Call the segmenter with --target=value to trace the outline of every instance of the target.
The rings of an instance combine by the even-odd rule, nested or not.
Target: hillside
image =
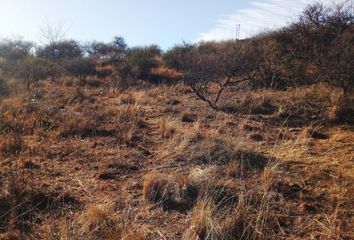
[[[353,129],[351,125],[335,124],[320,125],[314,122],[291,124],[291,118],[283,120],[278,116],[283,106],[278,105],[280,98],[286,98],[290,104],[291,91],[267,92],[267,104],[257,102],[257,97],[266,95],[261,92],[244,92],[230,95],[228,101],[245,105],[245,99],[253,99],[252,104],[273,109],[249,114],[229,114],[214,111],[201,101],[184,85],[131,88],[119,93],[104,86],[79,88],[43,82],[30,92],[3,99],[0,110],[2,121],[0,127],[2,134],[0,149],[2,155],[1,166],[1,239],[235,239],[351,239],[353,226]],[[326,91],[326,86],[314,86],[322,91]]]
[[[164,51],[158,45],[140,46],[128,46],[123,37],[115,36],[111,42],[82,42],[65,38],[61,26],[48,26],[41,30],[43,42],[37,43],[20,39],[0,39],[0,240],[36,239],[63,240],[153,240],[203,240],[344,239],[354,239],[354,127],[354,9],[350,1],[340,4],[328,4],[314,3],[307,6],[299,17],[285,27],[264,32],[242,39],[178,44]]]

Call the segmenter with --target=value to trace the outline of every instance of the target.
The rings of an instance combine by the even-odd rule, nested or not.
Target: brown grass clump
[[[161,138],[166,139],[171,138],[174,134],[176,131],[176,125],[171,119],[164,117],[160,119],[159,126],[159,131]]]
[[[136,99],[133,95],[132,93],[127,93],[129,94],[122,95],[120,98],[121,103],[124,104],[134,104],[136,103]]]
[[[83,235],[89,237],[89,239],[99,239],[103,238],[109,240],[120,240],[122,237],[124,229],[124,222],[113,210],[112,206],[106,205],[89,205],[79,220],[82,222],[82,229]]]
[[[135,230],[131,230],[122,237],[122,240],[152,240],[156,239],[156,236],[151,231],[146,228],[142,226]]]
[[[189,150],[190,152],[189,156],[193,162],[200,164],[206,164],[223,166],[234,163],[240,167],[240,170],[249,171],[260,171],[272,160],[266,156],[251,149],[243,144],[239,142],[239,140],[233,142],[224,140],[219,138],[203,138],[198,141],[193,143]]]
[[[187,111],[183,112],[182,111],[181,121],[187,123],[195,122],[197,117],[196,115],[189,112],[185,112]]]
[[[0,141],[0,154],[5,157],[16,155],[22,151],[24,147],[24,143],[20,135],[16,134],[11,134],[9,135],[4,135]]]
[[[59,129],[58,136],[63,137],[75,136],[79,136],[84,137],[92,135],[95,133],[96,128],[93,120],[87,116],[85,116],[82,114],[71,113],[67,114],[63,117],[63,121]]]
[[[8,233],[0,234],[0,239],[5,240],[20,240],[22,239],[20,234],[16,232],[10,232]]]
[[[198,189],[188,181],[190,180],[184,176],[178,174],[170,175],[166,175],[158,173],[151,173],[145,178],[143,188],[143,195],[145,199],[149,202],[154,203],[158,206],[162,206],[166,210],[176,210],[181,212],[185,212],[193,207],[198,196]]]
[[[19,99],[15,99],[14,102],[5,103],[1,103],[0,106],[0,134],[5,134],[13,132],[18,133],[22,133],[26,131],[26,125],[23,118],[20,113],[21,113],[20,109],[17,106],[17,104],[22,105],[22,101]]]
[[[167,176],[157,173],[151,173],[145,178],[143,186],[143,195],[146,200],[150,202],[157,203],[164,203],[168,201],[170,201],[174,198],[173,195],[175,194],[176,190],[176,183],[172,181],[172,179]]]
[[[230,113],[236,113],[246,115],[271,115],[276,112],[277,108],[273,100],[273,96],[269,93],[267,94],[252,92],[248,92],[248,93],[240,95],[240,97],[234,101],[226,101],[221,104],[220,108],[223,112]]]
[[[332,87],[326,84],[316,84],[306,87],[297,88],[279,96],[278,105],[279,105],[278,116],[282,118],[287,118],[291,121],[300,123],[304,123],[315,120],[325,122],[329,121],[329,122],[345,120],[341,114],[343,109],[345,108],[344,112],[350,113],[353,108],[353,104],[348,104],[351,100],[346,96],[344,94],[342,90],[338,88]]]
[[[34,185],[30,179],[23,175],[18,175],[18,170],[16,171],[13,169],[7,182],[0,193],[0,233],[5,232],[15,232],[18,230],[25,239],[33,234],[33,222],[39,214],[46,214],[50,213],[55,214],[59,212],[64,213],[65,211],[74,209],[75,205],[79,206],[79,202],[75,198],[68,194],[61,194],[58,192],[51,192],[47,189],[40,186]]]
[[[234,193],[228,192],[228,186],[213,187],[209,187],[204,194],[203,198],[198,200],[191,214],[191,223],[189,228],[185,234],[183,239],[223,239],[227,240],[240,239],[271,239],[282,231],[279,225],[277,216],[285,213],[280,206],[283,205],[277,194],[271,191],[260,182],[250,186],[246,186],[247,182],[241,182],[241,184]],[[209,185],[214,185],[212,181]]]
[[[161,77],[163,79],[167,79],[174,80],[178,79],[182,77],[182,73],[181,73],[177,71],[176,70],[161,66],[162,67],[153,68],[151,69],[151,73],[156,76]]]
[[[122,109],[118,112],[117,125],[116,124],[117,132],[118,136],[120,137],[122,142],[128,146],[132,145],[139,140],[139,128],[143,127],[143,128],[147,125],[142,121],[140,117],[139,106],[135,105],[128,105]]]
[[[205,199],[198,202],[194,208],[191,214],[191,225],[188,229],[184,234],[182,238],[184,240],[198,239],[199,240],[219,240],[223,239],[223,235],[220,223],[217,218],[218,213],[217,208],[213,202],[209,199]]]

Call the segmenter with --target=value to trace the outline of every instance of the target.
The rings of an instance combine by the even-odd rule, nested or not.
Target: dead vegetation
[[[164,240],[301,239],[353,239],[354,220],[353,107],[351,54],[352,11],[339,8],[335,11],[316,5],[308,8],[298,22],[284,29],[236,42],[231,41],[177,46],[164,53],[156,46],[128,48],[122,38],[115,38],[114,43],[90,43],[85,53],[75,41],[58,42],[54,53],[48,45],[40,47],[36,56],[29,54],[32,46],[20,41],[15,44],[24,55],[14,59],[4,54],[14,46],[12,42],[0,43],[0,141],[0,239],[50,239]],[[51,60],[53,54],[60,53],[58,62]],[[42,67],[34,77],[30,74],[36,67]],[[326,42],[308,40],[312,36],[320,36],[314,40],[326,39]],[[319,46],[323,47],[319,52],[307,53]],[[313,18],[316,13],[324,17],[323,22],[318,22],[321,18]],[[104,49],[105,55],[97,51],[98,45]],[[340,24],[342,30],[333,34]],[[76,51],[64,51],[68,47]]]
[[[198,108],[199,103],[185,93],[173,96],[181,101],[173,106],[168,100],[171,96],[156,95],[160,87],[128,90],[117,96],[109,92],[104,95],[97,94],[102,90],[88,87],[79,91],[74,87],[61,87],[61,91],[52,89],[54,85],[38,86],[36,100],[11,96],[1,103],[1,113],[5,120],[1,122],[1,215],[1,237],[11,239],[83,239],[236,239],[296,239],[300,238],[339,239],[350,239],[352,226],[350,214],[352,186],[350,140],[353,136],[350,125],[340,125],[335,121],[324,120],[329,106],[340,104],[341,93],[322,85],[308,89],[301,88],[287,91],[252,92],[242,96],[235,96],[232,101],[239,104],[236,113],[228,114]],[[294,121],[288,116],[280,116],[281,108],[293,114],[298,120]],[[159,102],[164,102],[175,110],[166,112]],[[181,86],[168,86],[163,91],[175,92]],[[310,118],[316,108],[319,118]],[[331,93],[332,101],[326,100],[327,93]],[[184,103],[190,104],[192,109],[185,109]],[[303,109],[310,109],[309,113],[300,114]],[[193,121],[182,121],[183,117],[193,119]],[[313,119],[310,124],[305,125],[305,120]],[[241,109],[248,109],[252,112],[246,112]],[[171,225],[160,225],[165,222]]]

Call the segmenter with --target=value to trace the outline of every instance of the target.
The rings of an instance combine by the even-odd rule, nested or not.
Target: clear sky
[[[110,41],[113,36],[124,36],[129,46],[142,45],[155,43],[166,49],[177,43],[204,40],[220,40],[234,37],[236,23],[241,25],[240,36],[244,38],[262,30],[278,27],[292,21],[311,0],[247,0],[241,1],[233,0],[97,0],[0,0],[0,37],[7,38],[22,36],[24,39],[38,42],[40,38],[40,28],[48,23],[54,26],[62,25],[66,33],[65,37],[83,41],[97,40],[102,41]]]

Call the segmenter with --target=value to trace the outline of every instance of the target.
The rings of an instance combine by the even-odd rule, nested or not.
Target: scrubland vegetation
[[[353,85],[354,79],[354,12],[348,5],[327,7],[316,4],[307,7],[297,21],[282,29],[259,34],[249,39],[178,45],[164,52],[158,46],[128,47],[123,38],[117,37],[110,43],[94,42],[85,44],[60,38],[60,33],[49,29],[43,33],[47,40],[47,44],[39,45],[22,40],[1,40],[0,48],[0,239],[93,239],[124,240],[171,239],[198,240],[269,239],[353,239],[354,177]]]

